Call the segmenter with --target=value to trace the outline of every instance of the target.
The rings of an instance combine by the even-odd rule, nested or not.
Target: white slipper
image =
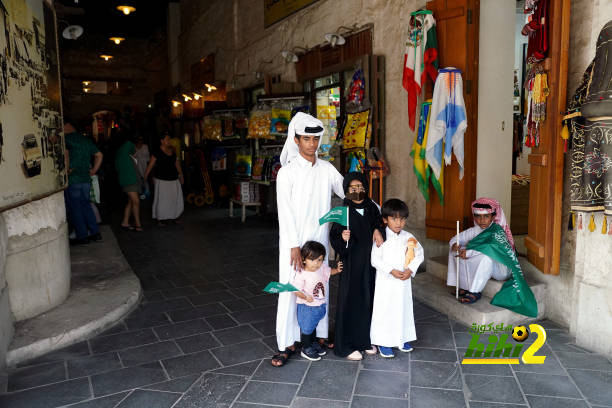
[[[355,351],[353,352],[347,356],[347,359],[353,361],[359,361],[363,359],[363,355],[359,351]]]
[[[365,353],[369,355],[375,355],[377,352],[378,351],[376,346],[370,346],[372,347],[366,350],[365,349]]]

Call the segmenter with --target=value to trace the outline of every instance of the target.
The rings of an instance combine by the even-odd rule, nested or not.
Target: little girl
[[[325,290],[330,276],[342,272],[342,262],[339,263],[337,269],[332,269],[324,263],[326,252],[325,248],[321,243],[314,241],[307,241],[300,250],[303,261],[303,269],[297,273],[291,283],[301,292],[296,292],[297,298],[297,318],[300,329],[302,346],[301,356],[312,361],[317,361],[326,353],[315,339],[315,330],[319,322],[326,315],[326,305]]]

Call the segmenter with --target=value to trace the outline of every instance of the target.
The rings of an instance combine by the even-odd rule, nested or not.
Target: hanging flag
[[[491,300],[491,304],[508,309],[514,312],[530,317],[537,317],[538,313],[537,303],[533,294],[529,286],[525,280],[516,254],[509,242],[506,236],[504,229],[496,223],[492,223],[489,228],[486,229],[468,243],[467,248],[478,251],[509,268],[512,274],[511,278],[505,282],[500,290]]]
[[[291,292],[300,291],[290,283],[284,284],[279,282],[273,281],[272,280],[263,290],[263,291],[271,294],[276,294],[282,292]]]
[[[335,222],[344,226],[348,226],[348,207],[334,207],[329,212],[319,219],[319,224],[322,225],[328,222]]]
[[[408,95],[408,108],[409,126],[413,131],[415,128],[415,120],[417,105],[417,96],[421,94],[422,85],[426,80],[428,74],[434,83],[437,77],[438,63],[438,58],[436,28],[436,22],[431,11],[424,10],[411,15],[406,42],[406,48],[404,58],[404,63],[402,84]]]
[[[427,132],[429,125],[429,114],[431,106],[431,101],[425,102],[421,106],[421,111],[417,133],[415,137],[410,155],[413,159],[413,167],[417,180],[417,185],[419,190],[423,195],[426,201],[429,202],[429,173],[430,173],[425,156],[425,151]]]
[[[454,155],[459,165],[459,179],[463,179],[464,165],[464,136],[467,126],[467,120],[465,104],[463,97],[463,87],[461,73],[458,69],[450,67],[440,70],[434,88],[431,111],[431,122],[428,135],[426,158],[436,178],[440,179],[440,172],[444,164],[451,165],[451,151]]]

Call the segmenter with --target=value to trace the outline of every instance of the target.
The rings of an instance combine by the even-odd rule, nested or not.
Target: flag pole
[[[347,230],[349,230],[349,206],[345,207],[347,208]],[[347,241],[346,244],[346,248],[348,248],[349,241]]]
[[[458,301],[459,295],[459,254],[460,250],[459,239],[459,220],[457,220],[456,225],[457,235],[457,239],[456,243],[457,247],[456,262],[456,298]]]

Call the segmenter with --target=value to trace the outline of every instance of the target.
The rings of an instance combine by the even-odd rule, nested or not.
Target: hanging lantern
[[[112,41],[117,45],[118,45],[123,41],[126,39],[122,37],[111,37],[108,39]]]
[[[117,6],[117,10],[118,10],[122,11],[125,15],[129,15],[131,12],[135,12],[136,10],[136,8],[132,6],[126,5],[119,5],[121,6]]]

